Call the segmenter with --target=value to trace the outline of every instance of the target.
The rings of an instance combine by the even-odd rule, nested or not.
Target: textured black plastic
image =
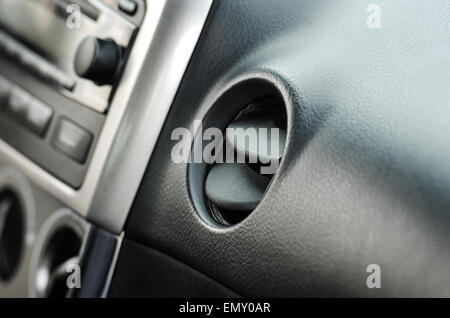
[[[111,283],[110,291],[108,297],[114,298],[123,297],[147,297],[196,298],[200,297],[217,298],[221,297],[232,298],[239,297],[236,293],[216,282],[210,278],[200,273],[170,257],[150,248],[132,241],[124,240],[118,262],[116,266],[116,273],[120,273],[120,275],[115,275]]]
[[[450,214],[450,113],[449,6],[447,0],[423,1],[382,1],[382,28],[370,30],[366,25],[368,1],[288,0],[282,1],[266,0],[220,1],[215,2],[206,27],[186,74],[150,162],[126,226],[127,237],[164,252],[246,296],[450,296]],[[187,165],[171,161],[171,132],[176,127],[192,128],[194,119],[202,119],[223,92],[249,78],[264,78],[274,83],[282,93],[288,109],[288,140],[280,170],[261,203],[249,217],[234,227],[221,230],[203,221],[194,207],[187,181]],[[151,289],[151,282],[125,283],[127,271],[133,271],[133,265],[129,264],[116,272],[116,279],[127,287],[121,294],[132,293],[134,288]],[[378,264],[381,269],[381,289],[369,289],[366,284],[368,264]],[[250,88],[229,101],[248,102],[253,92]],[[230,106],[222,105],[223,115],[228,116]],[[129,247],[123,246],[123,258]]]
[[[109,272],[112,267],[113,256],[117,245],[117,237],[99,228],[92,228],[89,234],[83,253],[80,258],[81,278],[81,289],[71,289],[70,297],[81,298],[93,298],[102,297]]]

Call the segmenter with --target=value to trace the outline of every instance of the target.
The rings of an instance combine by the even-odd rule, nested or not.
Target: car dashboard
[[[75,298],[159,297],[208,298],[267,297],[449,297],[450,223],[450,119],[449,6],[447,0],[360,1],[287,0],[0,0],[0,297]]]

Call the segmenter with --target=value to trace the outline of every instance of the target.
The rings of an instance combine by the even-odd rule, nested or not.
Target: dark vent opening
[[[254,78],[242,81],[232,86],[216,100],[202,121],[201,130],[196,131],[195,140],[193,144],[190,163],[188,167],[188,181],[190,197],[199,216],[209,225],[221,228],[237,224],[249,216],[257,207],[268,192],[280,165],[286,144],[288,123],[287,108],[282,88],[267,79]],[[219,137],[211,137],[211,127],[216,133],[218,128],[223,134]],[[203,154],[203,162],[197,162],[191,158],[198,158],[199,154]]]
[[[241,161],[232,163],[215,163],[210,165],[205,184],[205,191],[214,220],[222,225],[232,225],[241,222],[253,211],[262,199],[276,171],[275,166],[270,170],[271,164],[279,164],[285,147],[287,118],[284,106],[281,100],[275,97],[267,97],[256,100],[244,107],[227,126],[225,132],[225,140],[222,148],[226,152],[232,151],[236,162],[240,155]],[[278,131],[278,135],[271,136],[274,130]],[[240,163],[244,157],[244,162]]]
[[[56,298],[63,298],[68,296],[69,292],[66,282],[70,272],[66,271],[70,266],[79,262],[79,256],[82,244],[82,238],[76,229],[70,226],[63,226],[55,231],[51,236],[44,248],[43,253],[39,261],[38,268],[38,273],[37,284],[39,297]]]
[[[24,216],[20,201],[16,195],[15,192],[9,189],[6,189],[0,192],[0,281],[6,282],[10,280],[18,269],[23,248],[23,238],[25,233]]]

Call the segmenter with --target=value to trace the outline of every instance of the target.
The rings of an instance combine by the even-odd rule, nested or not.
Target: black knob
[[[75,71],[78,76],[91,80],[98,85],[113,84],[117,77],[122,61],[123,49],[111,39],[101,39],[93,37],[88,37],[82,41],[78,48],[75,59]]]

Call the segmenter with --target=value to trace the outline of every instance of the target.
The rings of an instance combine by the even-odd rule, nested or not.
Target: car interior
[[[175,298],[450,297],[450,1],[439,0],[0,0],[0,298]]]

